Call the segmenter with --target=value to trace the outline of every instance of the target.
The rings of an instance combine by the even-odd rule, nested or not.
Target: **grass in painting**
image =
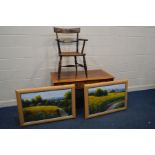
[[[24,117],[25,122],[35,121],[39,120],[55,118],[59,117],[68,116],[72,114],[72,100],[71,89],[67,89],[69,90],[58,90],[45,92],[41,92],[26,94],[22,94],[22,101]]]
[[[121,108],[125,106],[125,85],[119,84],[120,85],[106,86],[105,88],[105,86],[97,88],[90,89],[89,92],[88,102],[89,104],[89,114],[93,114],[101,112],[109,111],[114,109]]]

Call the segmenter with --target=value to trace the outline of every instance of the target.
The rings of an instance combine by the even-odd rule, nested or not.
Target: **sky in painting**
[[[71,91],[71,89],[68,89],[64,90],[57,90],[42,92],[38,92],[32,93],[22,94],[21,97],[23,99],[31,99],[35,97],[35,96],[39,96],[39,95],[43,98],[41,99],[46,99],[59,98],[64,97],[64,95],[67,91]]]
[[[89,89],[89,92],[92,92],[99,88],[103,89],[104,90],[108,90],[109,91],[110,90],[114,90],[112,89],[116,90],[120,89],[118,90],[122,89],[120,90],[124,89],[125,91],[125,84],[115,84],[117,85],[104,86],[92,88]]]

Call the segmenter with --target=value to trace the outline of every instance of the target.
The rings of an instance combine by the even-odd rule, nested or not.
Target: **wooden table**
[[[75,72],[63,72],[61,73],[61,77],[62,78],[58,79],[58,73],[56,72],[52,72],[51,75],[51,81],[53,85],[61,85],[70,84],[74,84],[76,85],[76,89],[82,89],[84,86],[84,84],[87,84],[101,82],[112,81],[114,80],[114,76],[109,73],[105,72],[107,71],[99,70],[88,70],[88,75],[87,79],[85,76],[85,72],[83,71],[78,71],[78,73],[77,77]]]

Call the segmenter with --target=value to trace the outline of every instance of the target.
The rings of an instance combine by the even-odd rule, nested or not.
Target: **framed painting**
[[[68,119],[77,117],[76,116],[75,103],[75,85],[71,84],[72,85],[54,86],[36,88],[24,89],[16,90],[17,103],[18,107],[19,117],[21,127],[22,126],[36,124],[42,123],[55,121]]]
[[[86,119],[89,118],[110,113],[127,109],[127,93],[128,81],[124,80],[122,81],[115,81],[98,83],[92,84],[88,84],[84,85],[85,106],[85,117]]]

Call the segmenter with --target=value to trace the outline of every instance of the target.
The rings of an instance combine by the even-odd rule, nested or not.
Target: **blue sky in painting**
[[[104,86],[92,88],[89,89],[89,92],[93,92],[97,89],[100,88],[104,90],[108,90],[108,91],[113,89],[116,90],[120,90],[124,89],[125,91],[125,84],[115,84],[117,85]]]
[[[49,99],[56,98],[60,98],[64,97],[64,95],[67,91],[71,91],[71,89],[68,89],[64,90],[56,90],[43,92],[39,92],[31,93],[23,94],[22,93],[21,98],[25,100],[26,99],[31,99],[35,97],[36,96],[40,95],[42,98],[43,99]]]

